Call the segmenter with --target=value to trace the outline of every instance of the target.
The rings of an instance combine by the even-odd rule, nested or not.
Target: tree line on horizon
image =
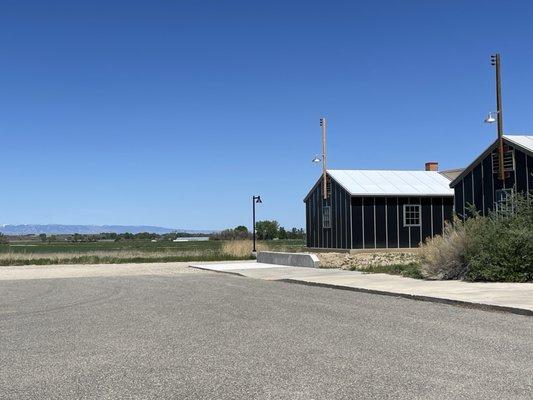
[[[256,221],[256,236],[258,240],[293,239],[301,239],[305,238],[305,233],[304,229],[294,227],[289,230],[280,225],[278,221],[273,220]],[[210,236],[211,239],[216,240],[244,240],[252,238],[252,232],[245,226],[241,225],[231,229],[227,229]]]
[[[0,234],[0,244],[7,244],[11,241],[32,240],[39,240],[43,243],[65,242],[76,243],[106,241],[114,241],[118,242],[139,240],[138,241],[154,240],[161,241],[171,241],[178,238],[195,237],[208,237],[212,240],[244,240],[252,238],[252,232],[245,226],[241,225],[233,228],[210,234],[199,234],[180,232],[176,232],[161,234],[145,232],[135,234],[131,233],[116,233],[110,232],[95,234],[48,234],[43,233],[38,235],[32,234],[17,236]],[[275,220],[266,220],[256,222],[256,235],[258,240],[291,239],[301,239],[305,238],[305,231],[301,228],[286,229]]]

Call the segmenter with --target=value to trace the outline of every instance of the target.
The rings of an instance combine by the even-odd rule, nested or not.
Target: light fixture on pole
[[[317,154],[311,161],[316,164],[322,162],[323,174],[323,197],[325,201],[327,198],[327,166],[326,143],[326,118],[320,118],[320,125],[322,129],[322,155],[321,159]]]
[[[487,116],[484,121],[486,123],[491,124],[497,121],[495,117],[494,119],[494,114],[497,114],[497,112],[489,112]]]
[[[255,255],[256,251],[256,204],[261,204],[262,202],[261,198],[259,195],[255,196],[256,195],[252,196],[253,210],[253,224],[252,228],[253,234],[253,250],[252,250]]]

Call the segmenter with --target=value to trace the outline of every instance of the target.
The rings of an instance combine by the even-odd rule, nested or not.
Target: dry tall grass
[[[253,246],[253,242],[250,240],[231,240],[223,243],[222,250],[223,253],[231,256],[236,257],[242,258],[250,256]],[[268,246],[262,242],[257,242],[256,247],[257,251],[264,251],[268,250]]]
[[[85,264],[108,263],[142,262],[203,260],[210,261],[218,259],[221,255],[220,251],[208,250],[167,251],[151,252],[147,252],[131,250],[118,250],[116,251],[98,251],[76,252],[36,253],[18,253],[12,252],[0,253],[0,265],[28,265],[35,264],[39,265],[58,264],[77,264],[81,263]]]
[[[102,250],[67,252],[0,252],[0,265],[4,266],[11,265],[26,265],[35,264],[39,265],[60,264],[83,264],[141,262],[191,261],[213,261],[250,259],[253,245],[251,240],[235,240],[231,241],[216,242],[212,248],[204,248],[200,250],[164,250],[154,251],[130,250]],[[293,246],[282,243],[272,247],[280,251],[298,251],[300,246]],[[256,247],[258,251],[265,251],[271,248],[266,242],[257,242]]]
[[[456,221],[454,225],[448,224],[445,227],[442,234],[429,239],[421,247],[421,271],[424,277],[431,279],[460,279],[464,277],[467,271],[464,258],[467,237],[465,227],[460,221]]]

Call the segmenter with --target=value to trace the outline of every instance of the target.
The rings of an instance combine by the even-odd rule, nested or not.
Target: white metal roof
[[[429,196],[433,195],[438,196],[453,196],[454,192],[449,186],[450,182],[447,178],[436,171],[405,171],[383,170],[327,170],[328,174],[345,189],[352,195],[357,196],[375,195],[378,196]]]
[[[533,135],[504,135],[504,138],[508,140],[508,141],[526,149],[530,151],[531,152],[533,152]]]
[[[533,154],[533,135],[503,135],[503,137],[507,143],[523,149],[524,152]],[[463,172],[453,179],[449,186],[455,187],[462,179],[468,173],[482,160],[492,151],[497,144],[498,140],[493,141],[489,147],[483,152],[463,170]]]

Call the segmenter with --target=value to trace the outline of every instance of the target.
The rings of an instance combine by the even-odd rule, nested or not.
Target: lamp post
[[[253,253],[256,253],[256,204],[258,204],[262,203],[261,197],[259,195],[255,196],[255,194],[252,198],[253,210],[253,225],[252,229],[253,233]]]

